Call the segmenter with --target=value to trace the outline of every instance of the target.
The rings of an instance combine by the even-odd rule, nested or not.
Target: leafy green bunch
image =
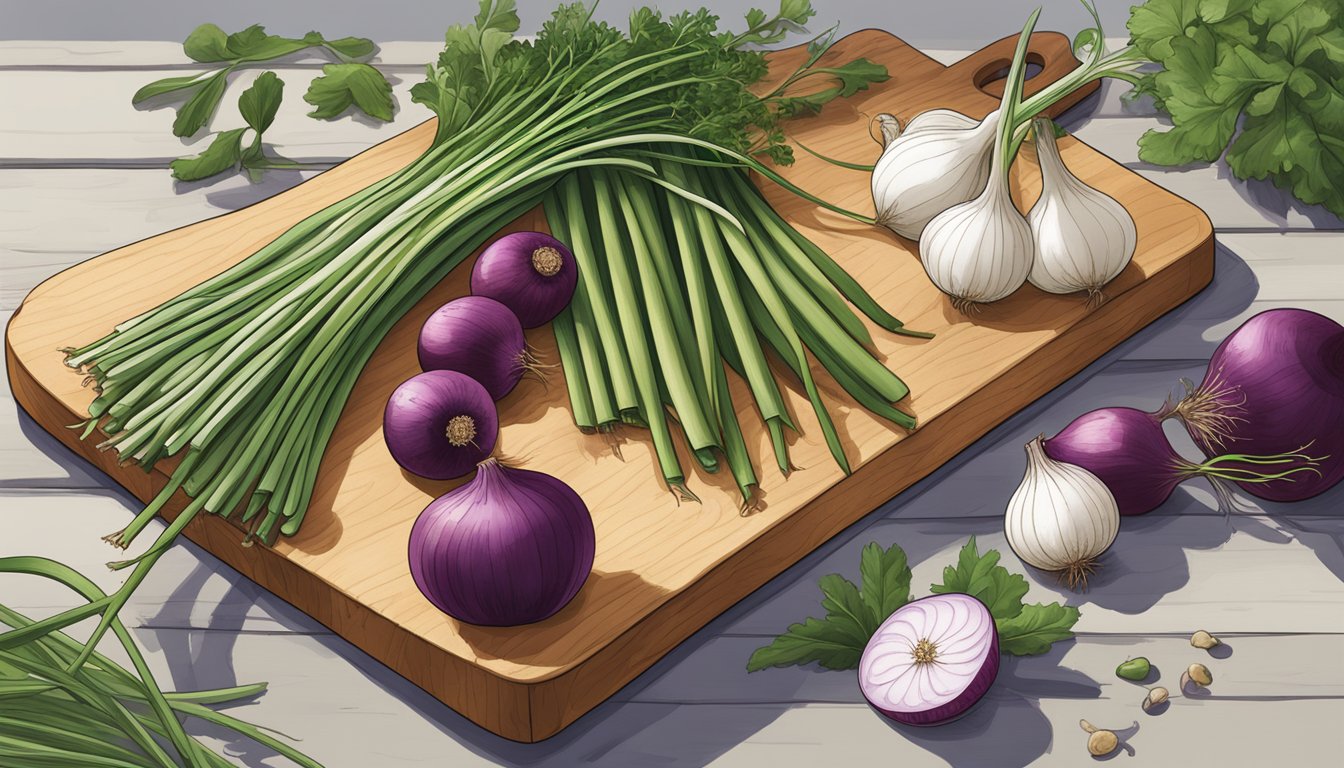
[[[260,24],[229,35],[213,23],[198,25],[183,43],[184,52],[194,61],[220,66],[197,74],[160,79],[144,86],[131,98],[134,105],[170,95],[181,99],[173,126],[174,136],[191,138],[207,126],[221,104],[231,72],[308,50],[322,51],[337,60],[323,66],[322,74],[311,82],[303,99],[316,108],[308,114],[315,119],[336,119],[352,107],[384,123],[392,119],[394,108],[390,84],[379,71],[366,62],[378,51],[376,45],[366,38],[348,37],[329,40],[314,30],[297,39],[268,34]],[[261,134],[272,124],[283,95],[283,81],[267,70],[239,98],[239,109],[247,126],[218,132],[201,155],[176,159],[171,165],[175,177],[181,180],[200,180],[239,166],[255,181],[265,169],[302,167],[298,163],[264,153]],[[253,140],[244,145],[244,135],[250,128]]]
[[[668,16],[644,7],[632,13],[626,32],[592,18],[592,8],[579,3],[559,6],[533,42],[513,39],[519,25],[513,0],[484,0],[473,25],[450,27],[443,52],[427,69],[427,79],[412,89],[413,100],[428,107],[439,117],[439,139],[454,135],[479,118],[500,96],[542,86],[558,89],[552,103],[564,104],[580,97],[592,82],[620,67],[636,64],[623,79],[622,85],[603,98],[605,103],[620,102],[632,129],[675,132],[747,154],[762,155],[784,165],[793,160],[779,125],[783,119],[819,108],[835,97],[849,96],[887,78],[886,69],[861,58],[833,67],[813,66],[832,43],[831,32],[809,42],[809,58],[776,88],[762,94],[751,89],[768,74],[765,53],[758,47],[778,42],[807,22],[815,13],[805,0],[785,0],[774,17],[755,8],[746,15],[747,30],[737,33],[718,30],[719,17],[705,9]],[[603,109],[593,109],[586,119],[595,133],[611,126]],[[824,77],[830,84],[797,95],[798,83]],[[528,119],[541,120],[546,115],[531,115]]]
[[[748,662],[748,671],[818,662],[823,668],[835,670],[855,669],[870,638],[887,618],[911,600],[911,572],[906,555],[897,544],[885,550],[874,541],[863,548],[860,562],[861,588],[839,574],[825,575],[819,582],[826,619],[807,618],[804,622],[793,624],[769,645],[755,650]],[[995,620],[1000,651],[1010,655],[1038,655],[1047,652],[1053,643],[1073,636],[1072,628],[1080,616],[1077,608],[1056,603],[1046,604],[1023,604],[1029,588],[1025,578],[999,565],[1000,553],[994,549],[981,554],[973,536],[960,551],[957,563],[944,569],[942,583],[930,585],[932,594],[963,593],[975,597],[986,605]]]
[[[1162,69],[1142,76],[1132,95],[1150,94],[1175,124],[1168,132],[1150,131],[1140,139],[1140,159],[1162,165],[1179,165],[1199,161],[1212,162],[1225,154],[1228,165],[1238,178],[1269,179],[1308,204],[1320,204],[1344,219],[1344,17],[1339,0],[1150,0],[1134,8],[1128,23],[1132,45]]]

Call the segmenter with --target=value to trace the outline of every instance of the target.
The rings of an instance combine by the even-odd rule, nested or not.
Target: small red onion
[[[1172,410],[1207,457],[1227,452],[1262,455],[1303,452],[1317,459],[1317,469],[1269,481],[1237,483],[1248,492],[1271,501],[1296,501],[1316,496],[1344,480],[1344,326],[1329,318],[1300,308],[1273,309],[1255,315],[1224,339],[1211,358],[1202,384]],[[1228,461],[1229,468],[1265,470],[1264,464]]]
[[[447,303],[435,311],[423,324],[418,340],[418,357],[422,370],[452,370],[471,376],[487,390],[493,399],[499,400],[511,391],[525,372],[533,369],[534,359],[528,350],[522,327],[514,313],[498,301],[484,296],[464,296]]]
[[[1125,407],[1109,407],[1092,411],[1077,418],[1056,435],[1044,442],[1045,453],[1053,460],[1082,467],[1098,477],[1113,494],[1120,515],[1135,515],[1147,513],[1162,504],[1179,484],[1191,476],[1187,462],[1172,448],[1163,431],[1159,415]]]
[[[591,571],[595,550],[594,526],[585,503],[569,485],[544,473],[507,467],[491,458],[481,463],[473,480],[431,502],[414,523],[409,539],[409,564],[414,581],[426,598],[442,611],[466,623],[489,626],[512,626],[540,621],[556,613],[577,594]]]
[[[538,232],[518,232],[501,237],[484,250],[473,267],[470,282],[472,294],[493,298],[511,309],[525,328],[534,328],[549,322],[569,304],[577,283],[577,266],[572,254],[564,244],[547,234]]]
[[[498,429],[497,413],[493,400],[481,384],[465,374],[453,371],[429,371],[415,376],[400,385],[388,400],[383,421],[384,438],[392,457],[406,470],[425,478],[441,480],[461,477],[494,451]]]
[[[1054,460],[1078,466],[1094,474],[1112,492],[1120,515],[1140,515],[1151,511],[1163,504],[1179,484],[1193,477],[1209,477],[1223,504],[1230,503],[1220,479],[1257,484],[1279,477],[1315,476],[1316,459],[1297,452],[1271,455],[1222,455],[1197,464],[1182,457],[1171,446],[1161,426],[1165,413],[1149,413],[1126,407],[1109,407],[1095,410],[1078,417],[1059,433],[1044,442],[1045,454]]]
[[[866,700],[886,717],[902,723],[921,726],[941,724],[961,716],[984,695],[994,681],[999,668],[998,635],[992,615],[980,600],[960,592],[934,595],[907,603],[882,623],[867,644],[859,664],[859,685]]]

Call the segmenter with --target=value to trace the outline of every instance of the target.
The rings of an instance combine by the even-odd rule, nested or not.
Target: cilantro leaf
[[[219,133],[205,150],[195,157],[182,158],[172,161],[171,166],[173,177],[183,181],[194,181],[210,177],[235,167],[241,159],[241,136],[248,129],[238,128]]]
[[[897,544],[884,551],[876,542],[871,542],[862,549],[860,565],[862,587],[860,591],[861,597],[872,619],[872,632],[876,631],[877,627],[899,608],[910,601],[911,572],[906,555]]]
[[[1062,605],[1058,603],[1023,605],[1020,613],[1013,617],[996,621],[1000,652],[1018,656],[1043,654],[1048,651],[1052,643],[1074,637],[1071,629],[1079,618],[1079,611],[1076,607]]]
[[[303,99],[317,108],[308,115],[321,119],[336,118],[353,105],[370,116],[385,121],[391,121],[393,114],[393,103],[390,85],[382,74],[372,66],[362,63],[327,64],[323,68],[323,75],[313,80]]]
[[[1141,75],[1133,94],[1151,94],[1157,107],[1171,115],[1173,127],[1166,132],[1150,131],[1140,139],[1140,159],[1163,165],[1181,165],[1195,161],[1212,162],[1225,155],[1229,167],[1237,178],[1267,179],[1307,203],[1320,204],[1344,219],[1344,137],[1344,99],[1337,98],[1344,86],[1344,20],[1337,11],[1337,0],[1150,0],[1132,9],[1129,24],[1133,45],[1163,69]]]
[[[154,81],[140,88],[132,97],[132,104],[139,104],[145,100],[175,91],[187,89],[196,89],[224,70],[215,70],[191,75],[166,78]]]
[[[236,33],[228,35],[225,45],[234,58],[251,61],[274,59],[297,52],[321,43],[321,36],[311,33],[303,38],[295,39],[266,34],[263,26],[258,24],[250,26]]]
[[[829,574],[820,579],[819,586],[823,594],[822,606],[827,612],[827,619],[838,619],[847,632],[852,626],[854,631],[849,639],[861,649],[876,629],[873,618],[861,596],[858,588],[851,582],[838,574]]]
[[[373,54],[378,48],[372,41],[366,38],[352,37],[345,37],[334,40],[326,40],[322,43],[328,48],[349,59],[363,59]]]
[[[249,88],[240,95],[238,104],[241,115],[250,127],[258,134],[257,141],[272,123],[282,99],[283,83],[274,72],[268,71],[262,73]]]
[[[996,621],[1017,616],[1022,610],[1022,599],[1030,588],[1021,574],[1010,574],[1005,567],[998,565],[1001,556],[997,550],[989,550],[981,556],[974,536],[969,541],[960,551],[957,565],[945,567],[942,584],[931,585],[931,592],[938,594],[958,592],[975,597],[985,604]]]
[[[1164,60],[1172,55],[1171,41],[1184,37],[1186,30],[1198,17],[1199,0],[1149,0],[1143,4],[1134,6],[1127,24],[1133,44],[1148,58],[1159,61]]]
[[[874,541],[862,550],[860,566],[862,590],[840,574],[829,574],[820,579],[819,586],[823,594],[822,606],[827,611],[825,620],[810,618],[803,623],[792,625],[769,645],[755,651],[748,663],[749,672],[767,667],[809,663],[815,660],[828,669],[855,669],[868,641],[883,621],[909,600],[910,571],[905,553],[896,545],[884,550]]]
[[[184,53],[197,62],[207,63],[230,61],[233,57],[227,47],[227,36],[217,25],[210,23],[205,23],[194,29],[188,36],[183,44]]]
[[[855,644],[852,638],[858,627],[847,625],[845,619],[830,619],[823,621],[810,617],[803,622],[790,625],[785,633],[776,638],[770,645],[759,648],[753,652],[747,663],[748,672],[756,672],[767,668],[806,664],[815,661],[825,668],[833,670],[853,669],[857,667],[863,652],[864,644]]]
[[[200,131],[213,115],[225,91],[229,69],[221,69],[210,75],[187,101],[178,110],[173,126],[173,135],[180,137],[189,137]]]

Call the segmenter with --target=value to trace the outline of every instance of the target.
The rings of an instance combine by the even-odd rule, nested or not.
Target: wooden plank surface
[[[885,506],[746,599],[628,687],[649,687],[661,701],[611,701],[555,739],[535,745],[517,745],[489,735],[188,541],[177,546],[149,578],[145,600],[127,609],[157,675],[175,685],[270,679],[268,693],[238,713],[303,740],[298,744],[332,766],[401,765],[746,765],[809,766],[869,761],[876,753],[908,765],[1078,765],[1084,760],[1077,717],[1123,724],[1142,717],[1134,703],[1117,699],[1105,713],[1089,709],[1100,701],[1020,699],[963,729],[955,725],[926,734],[894,731],[864,706],[779,701],[788,686],[853,685],[850,674],[780,669],[739,678],[740,698],[726,704],[702,701],[739,654],[724,638],[750,644],[767,638],[726,634],[725,626],[768,607],[772,616],[800,619],[816,608],[815,577],[820,573],[851,570],[855,559],[834,552],[879,537],[869,527],[900,518],[900,504]],[[1254,311],[1276,305],[1304,306],[1344,321],[1344,283],[1294,266],[1299,255],[1318,254],[1320,268],[1329,268],[1331,247],[1344,252],[1344,235],[1313,231],[1307,218],[1265,220],[1272,234],[1222,234],[1260,212],[1255,203],[1210,184],[1187,195],[1220,223],[1216,281],[1196,298],[1160,320],[975,445],[912,491],[953,503],[967,496],[993,502],[993,492],[973,493],[976,482],[1012,483],[1021,471],[1021,455],[1011,446],[1040,419],[1054,425],[1133,393],[1132,360],[1172,360],[1194,370],[1225,332]],[[238,208],[237,197],[203,189],[175,190],[165,170],[120,171],[112,160],[90,159],[80,170],[0,170],[0,248],[28,241],[52,271],[168,227]],[[17,411],[4,383],[0,383],[0,519],[14,535],[0,538],[0,555],[41,554],[67,561],[93,577],[109,554],[96,538],[121,525],[138,509],[137,503]],[[1280,763],[1287,744],[1300,765],[1329,764],[1337,749],[1338,700],[1286,689],[1259,671],[1263,658],[1255,659],[1245,700],[1175,706],[1132,741],[1140,758],[1154,765]],[[1328,590],[1320,613],[1338,616],[1344,603],[1327,595],[1344,573],[1344,558],[1318,542],[1344,542],[1344,533],[1330,521],[1342,501],[1335,495],[1269,511],[1276,519],[1289,509],[1315,547],[1294,539],[1273,545],[1290,553],[1263,586],[1270,601],[1279,586]],[[1217,596],[1224,575],[1259,568],[1257,550],[1217,548],[1192,552],[1190,578],[1161,599],[1176,600],[1197,589]],[[1196,598],[1185,606],[1192,623],[1213,629],[1222,619],[1272,638],[1283,616],[1224,601],[1208,606]],[[36,264],[15,266],[16,250],[0,252],[0,291],[19,297],[44,274]],[[118,62],[153,66],[155,44],[97,44]],[[1134,140],[1159,121],[1138,113],[1127,120],[1128,142],[1116,140],[1115,160],[1134,165]],[[1151,636],[1149,624],[1135,624],[1134,634],[1090,633],[1076,644],[1108,637],[1122,657]],[[1341,666],[1284,647],[1282,659],[1299,658],[1338,686]],[[1033,679],[1070,674],[1053,654],[1019,670]],[[197,210],[161,227],[143,220],[182,206],[187,199]],[[232,758],[242,766],[281,765],[264,751],[252,750]],[[1092,120],[1110,108],[1093,98],[1068,118]],[[1097,657],[1099,668],[1069,663],[1100,683],[1116,662]],[[1216,519],[1206,495],[1178,512]],[[24,62],[5,58],[13,43],[0,43],[0,65]],[[1116,615],[1117,622],[1144,622],[1146,613]],[[969,518],[965,535],[982,529],[983,521]],[[903,539],[898,523],[881,535]],[[129,121],[139,118],[126,102],[120,108]],[[67,83],[77,87],[82,73],[71,71]],[[48,192],[27,200],[24,187]],[[1156,388],[1169,378],[1161,374],[1146,385]],[[1163,184],[1164,170],[1144,173]],[[1336,581],[1318,570],[1328,562]],[[6,602],[15,592],[0,584]],[[961,510],[935,508],[939,516]]]
[[[792,196],[770,193],[773,203],[909,324],[939,334],[928,344],[878,336],[878,354],[903,375],[915,393],[908,406],[926,426],[906,439],[826,385],[856,474],[842,483],[800,393],[790,393],[803,430],[792,452],[798,467],[787,479],[762,466],[763,510],[748,517],[739,516],[735,489],[700,474],[694,490],[705,503],[682,507],[655,486],[651,450],[641,440],[614,458],[600,442],[573,431],[560,391],[524,384],[502,404],[502,450],[531,457],[528,466],[568,479],[593,511],[599,539],[594,574],[576,602],[553,618],[518,632],[469,627],[430,610],[408,577],[403,546],[410,523],[443,484],[404,484],[375,428],[390,388],[413,373],[414,359],[405,353],[423,315],[464,289],[464,269],[443,283],[393,330],[361,377],[327,452],[304,530],[270,550],[242,549],[237,530],[215,518],[198,520],[187,534],[488,728],[525,741],[549,736],[753,587],[946,459],[985,430],[1200,288],[1210,275],[1211,232],[1203,213],[1077,145],[1064,149],[1075,172],[1124,201],[1140,224],[1140,246],[1132,267],[1112,285],[1110,301],[1093,312],[1073,298],[1048,297],[1030,288],[972,318],[953,311],[910,256],[910,244],[862,228],[838,226]],[[234,214],[130,246],[54,277],[28,297],[7,328],[12,384],[36,419],[145,500],[162,484],[164,476],[119,468],[62,428],[87,406],[90,395],[50,351],[53,346],[82,343],[241,259],[305,215],[410,161],[429,135],[422,126],[292,191]],[[832,113],[795,123],[794,133],[820,151],[843,158],[866,147],[865,110],[886,109],[906,118],[935,103],[983,114],[995,103],[975,82],[1007,55],[1007,40],[947,71],[886,34],[854,34],[836,46],[835,56],[867,56],[886,63],[894,78]],[[805,158],[787,172],[811,183],[841,205],[859,209],[869,194],[863,177]],[[1047,36],[1035,43],[1050,78],[1072,65],[1065,39]],[[757,457],[768,454],[763,430],[750,429],[747,439]],[[1017,183],[1028,202],[1038,181],[1023,170]],[[545,354],[552,342],[540,331],[530,340]],[[752,409],[741,382],[736,383],[744,415]]]

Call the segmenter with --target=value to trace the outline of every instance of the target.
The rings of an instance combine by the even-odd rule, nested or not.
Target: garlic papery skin
[[[876,222],[909,239],[919,239],[929,221],[944,210],[970,199],[983,190],[990,171],[990,157],[1000,113],[995,111],[978,123],[972,120],[967,126],[946,115],[919,115],[887,144],[872,173],[871,182]]]
[[[1088,576],[1096,570],[1098,557],[1110,547],[1118,535],[1120,516],[1114,496],[1101,480],[1084,468],[1051,459],[1044,451],[1042,435],[1026,444],[1027,467],[1021,484],[1010,499],[1005,516],[1005,533],[1009,545],[1022,561],[1039,569],[1060,573],[1062,579],[1072,588],[1080,585],[1085,589]]]
[[[931,281],[942,291],[952,297],[952,304],[958,311],[968,312],[978,304],[988,303],[1007,297],[1025,283],[1035,258],[1035,246],[1028,223],[1015,206],[1005,179],[991,178],[986,189],[979,197],[952,207],[936,216],[925,229],[919,244],[920,259]]]
[[[1036,244],[1036,257],[1028,278],[1033,285],[1048,293],[1063,294],[1086,291],[1093,300],[1099,298],[1101,288],[1123,271],[1135,252],[1138,237],[1134,219],[1118,200],[1084,183],[1068,170],[1059,151],[1052,125],[1048,119],[1037,119],[1034,124],[1035,146],[1042,177],[1042,193],[1027,215]]]

